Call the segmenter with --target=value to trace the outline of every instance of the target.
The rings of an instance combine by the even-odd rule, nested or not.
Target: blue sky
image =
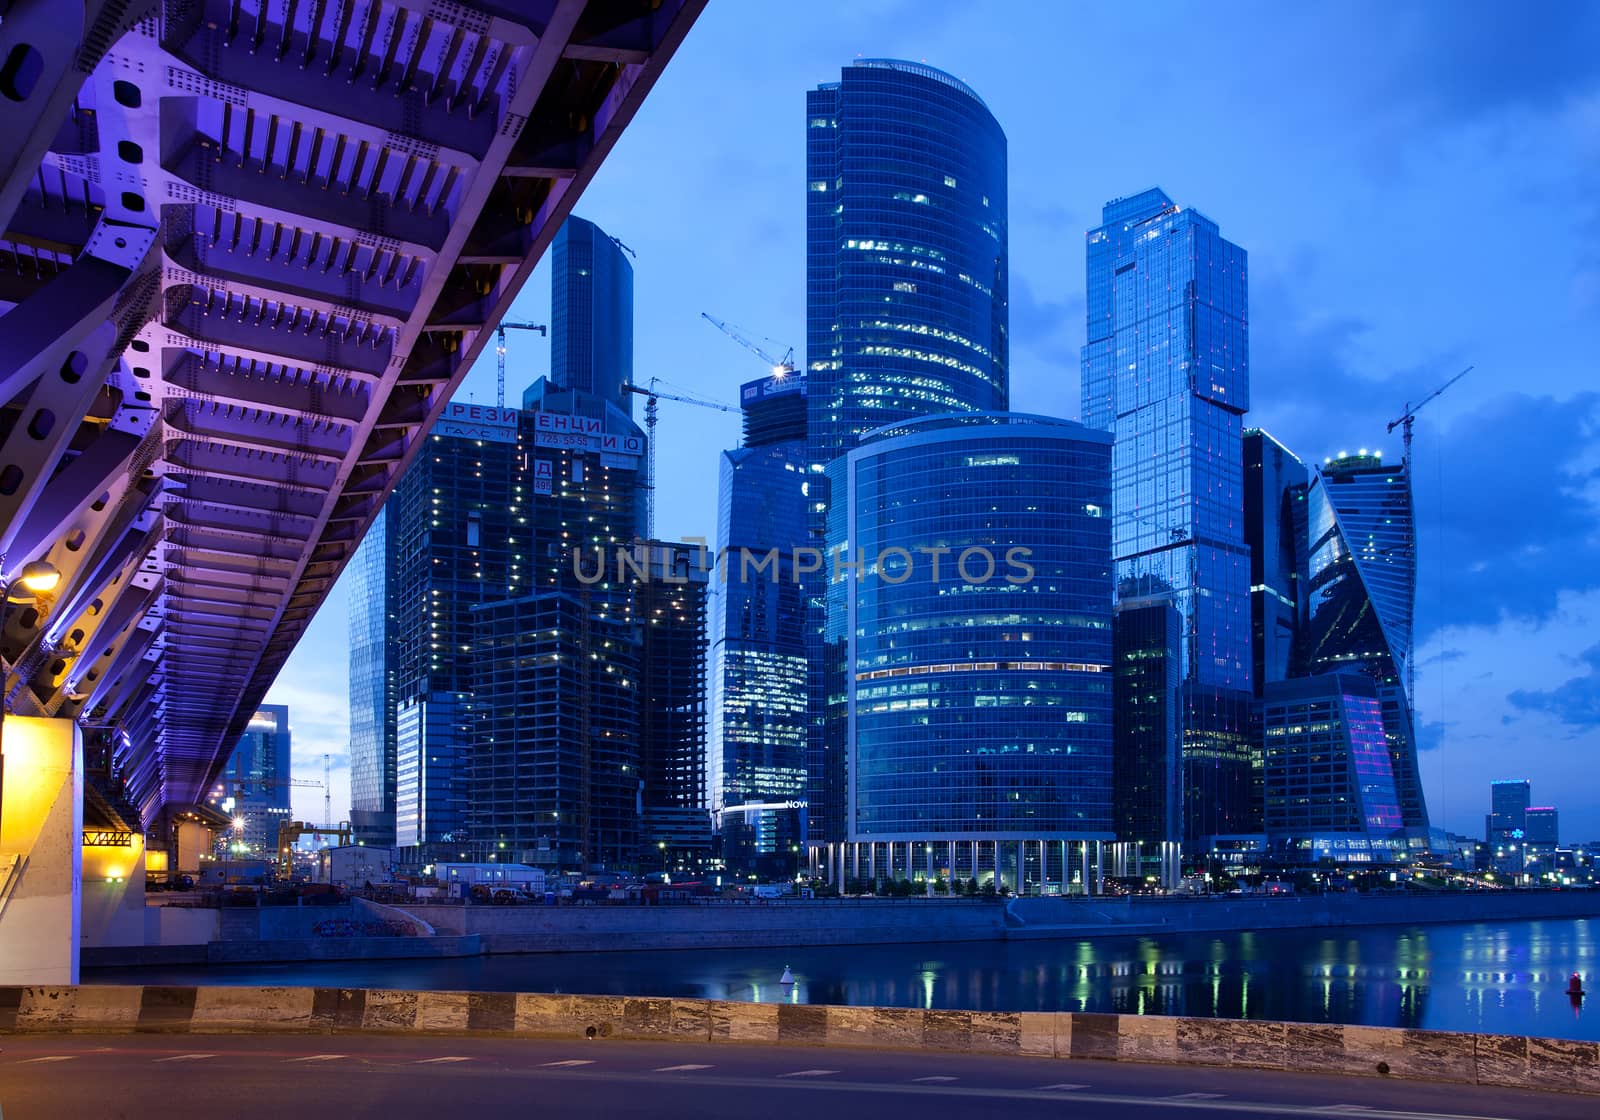
[[[1561,807],[1563,841],[1600,839],[1600,210],[1600,5],[1511,4],[1149,5],[847,0],[832,4],[713,0],[576,210],[636,249],[636,378],[659,377],[690,394],[731,402],[762,365],[699,318],[702,310],[804,350],[804,92],[859,56],[923,60],[963,79],[982,95],[1009,136],[1013,407],[1076,418],[1084,311],[1084,235],[1106,200],[1156,185],[1212,218],[1249,253],[1252,410],[1246,422],[1265,427],[1309,462],[1364,446],[1400,456],[1384,427],[1405,405],[1471,363],[1476,370],[1421,414],[1416,437],[1420,548],[1418,709],[1429,803],[1437,824],[1480,835],[1492,778],[1529,777],[1536,803]],[[319,778],[323,751],[346,757],[345,588],[330,596],[268,697],[290,705],[298,775]],[[738,443],[736,417],[663,402],[657,528],[660,536],[714,535],[716,451]],[[512,338],[511,392],[548,370],[548,344],[533,335]],[[547,322],[550,278],[541,266],[516,303],[516,317]],[[493,356],[472,371],[457,398],[493,401]],[[298,808],[320,820],[320,790],[296,790]],[[335,806],[347,804],[347,768],[335,771]]]

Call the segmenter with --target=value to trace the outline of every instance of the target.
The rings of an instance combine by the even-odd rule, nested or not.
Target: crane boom
[[[547,325],[510,321],[501,321],[496,328],[497,341],[496,345],[497,359],[497,385],[496,406],[503,408],[505,404],[506,366],[506,329],[514,329],[537,331],[542,337],[548,337]]]
[[[1475,367],[1470,365],[1425,397],[1414,406],[1407,404],[1403,415],[1388,424],[1386,430],[1391,433],[1398,426],[1405,425],[1405,438],[1409,440],[1410,427],[1418,411],[1460,380]]]
[[[776,376],[794,372],[794,349],[790,346],[782,359],[774,357],[770,352],[758,345],[733,326],[702,311],[702,317],[726,335],[743,347],[759,357],[769,365]]]

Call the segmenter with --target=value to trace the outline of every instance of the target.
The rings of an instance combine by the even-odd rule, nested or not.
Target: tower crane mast
[[[659,391],[656,387],[660,379],[652,376],[646,388],[631,383],[624,386],[626,391],[646,397],[645,422],[647,433],[647,486],[652,492],[647,514],[647,535],[650,540],[655,540],[655,505],[653,492],[656,486],[656,427],[658,422],[659,400],[665,399],[731,413],[739,412],[736,406],[714,401]]]
[[[503,320],[496,326],[497,378],[496,406],[501,408],[505,407],[506,369],[506,329],[514,329],[535,331],[543,337],[548,337],[547,325]]]
[[[1405,477],[1412,524],[1409,543],[1409,560],[1414,580],[1418,556],[1412,456],[1413,427],[1417,412],[1460,380],[1475,367],[1470,365],[1414,404],[1407,403],[1401,416],[1388,423],[1386,430],[1390,434],[1399,426],[1402,430],[1403,449],[1402,464]],[[1415,703],[1414,625],[1407,630],[1407,647],[1405,653],[1405,689],[1407,701]]]

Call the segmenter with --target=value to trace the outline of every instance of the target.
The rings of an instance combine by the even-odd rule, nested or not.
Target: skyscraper
[[[1491,783],[1491,810],[1486,819],[1486,841],[1490,844],[1501,843],[1517,838],[1514,834],[1526,831],[1526,815],[1531,803],[1531,783],[1526,780],[1498,780]]]
[[[1180,615],[1180,695],[1177,725],[1183,769],[1184,839],[1191,847],[1214,835],[1249,831],[1254,828],[1249,713],[1252,694],[1249,595],[1249,551],[1244,539],[1241,428],[1248,401],[1246,253],[1221,237],[1217,224],[1155,189],[1105,205],[1101,226],[1087,233],[1088,330],[1082,357],[1082,414],[1086,425],[1114,433],[1113,470],[1114,550],[1119,598],[1144,599],[1169,596]]]
[[[557,870],[613,868],[633,862],[639,846],[639,766],[638,633],[626,617],[597,612],[593,598],[567,587],[477,605],[471,661],[476,694],[485,698],[473,728],[473,794],[468,827],[481,852]]]
[[[720,456],[717,542],[719,569],[712,609],[711,727],[708,766],[710,806],[718,823],[724,857],[731,872],[788,878],[795,871],[798,848],[803,842],[807,721],[806,575],[796,570],[795,551],[808,543],[808,492],[805,373],[753,380],[740,388],[745,444]]]
[[[1418,768],[1411,702],[1406,690],[1406,658],[1410,653],[1415,593],[1414,525],[1410,486],[1403,467],[1384,464],[1379,456],[1363,454],[1328,460],[1311,483],[1307,502],[1309,557],[1307,672],[1362,672],[1375,682],[1383,710],[1384,728],[1399,797],[1402,820],[1414,843],[1426,843],[1429,820]]]
[[[452,403],[392,495],[386,510],[393,560],[394,701],[397,715],[396,801],[401,847],[447,844],[482,854],[538,848],[610,863],[632,857],[638,841],[637,658],[630,589],[615,577],[584,584],[576,576],[574,552],[611,554],[638,534],[644,435],[615,404],[585,392],[557,390],[542,378],[523,395],[523,410]],[[624,692],[610,725],[598,716],[582,724],[577,693],[567,694],[555,666],[564,656],[588,664],[592,653]],[[575,822],[581,810],[594,826],[581,835],[552,837],[532,813],[540,783],[558,792]],[[516,627],[558,617],[560,635],[525,634]],[[543,703],[567,704],[569,715],[519,710]],[[568,596],[563,606],[533,603],[539,595]],[[574,799],[587,789],[591,800],[582,811]],[[595,697],[613,682],[595,683]]]
[[[1270,682],[1264,690],[1262,709],[1265,800],[1263,824],[1281,859],[1313,865],[1326,858],[1342,862],[1390,862],[1394,855],[1393,841],[1402,824],[1376,685],[1363,675],[1329,674],[1315,677]]]
[[[632,395],[623,388],[633,382],[633,270],[619,243],[592,223],[572,215],[561,226],[553,245],[551,348],[551,384],[560,389],[591,393],[617,406],[631,416]]]
[[[1171,594],[1145,599],[1124,598],[1117,603],[1113,617],[1113,695],[1114,699],[1113,826],[1118,841],[1112,852],[1113,874],[1142,881],[1154,873],[1164,885],[1175,885],[1181,877],[1182,807],[1182,772],[1178,728],[1180,705],[1180,616]]]
[[[711,827],[706,793],[707,712],[706,699],[709,574],[702,548],[685,542],[649,542],[643,544],[644,578],[634,580],[634,615],[639,633],[639,774],[641,785],[641,868],[649,868],[654,855],[662,870],[702,871],[711,855]]]
[[[253,715],[233,751],[209,801],[220,808],[232,799],[232,814],[243,822],[243,829],[223,839],[244,845],[241,854],[271,860],[277,851],[277,825],[291,815],[291,738],[287,706],[262,704]]]
[[[1298,675],[1298,647],[1303,637],[1307,559],[1306,490],[1309,476],[1301,460],[1269,434],[1253,427],[1243,434],[1244,508],[1245,541],[1250,550],[1250,591],[1253,662],[1252,680],[1258,700],[1268,683]]]
[[[1069,421],[1010,413],[960,413],[905,421],[872,432],[848,455],[844,489],[850,564],[829,584],[828,639],[844,643],[849,670],[832,734],[848,745],[846,835],[834,849],[836,876],[988,877],[1021,890],[1026,882],[1067,892],[1095,890],[1101,871],[1101,842],[1112,840],[1112,601],[1109,436]]]
[[[387,846],[395,845],[396,750],[394,558],[387,511],[381,509],[346,570],[349,582],[349,660],[351,823],[355,839],[366,845]]]
[[[812,537],[819,547],[841,541],[828,531],[834,479],[825,472],[869,430],[910,418],[959,411],[1004,410],[1008,405],[1007,218],[1006,135],[972,89],[942,71],[914,62],[861,59],[807,95],[807,430]],[[824,651],[821,583],[808,586],[810,647],[809,825],[813,841],[843,837],[843,742],[825,737],[826,711],[841,704],[845,669],[842,645]]]

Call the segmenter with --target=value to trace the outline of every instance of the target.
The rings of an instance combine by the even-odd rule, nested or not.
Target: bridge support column
[[[0,986],[78,983],[81,933],[83,761],[80,731],[71,719],[26,718],[8,715],[0,726],[4,749],[3,805],[0,809]]]

